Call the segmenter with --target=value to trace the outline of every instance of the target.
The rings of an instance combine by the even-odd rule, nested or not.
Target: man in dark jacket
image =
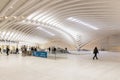
[[[19,54],[19,50],[20,49],[16,48],[16,54]]]
[[[2,49],[0,47],[0,52],[2,55]]]
[[[97,54],[100,52],[98,51],[97,47],[95,47],[93,53],[94,55],[93,60],[96,58],[98,60]]]
[[[10,51],[9,47],[7,45],[6,51],[7,57],[9,55],[9,51]]]
[[[49,47],[48,49],[50,54],[50,52],[51,48]]]

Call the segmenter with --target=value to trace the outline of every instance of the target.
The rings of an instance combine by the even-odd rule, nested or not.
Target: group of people
[[[96,59],[98,60],[97,54],[100,52],[98,50],[96,46],[93,51],[94,57],[93,55],[93,60]],[[56,48],[55,47],[51,48],[49,47],[48,49],[50,54],[50,50],[51,51],[54,53],[56,53]],[[5,51],[8,57],[10,50],[8,46],[6,47],[6,51]],[[31,47],[31,51],[37,51],[37,48],[33,47]],[[14,53],[19,54],[19,50],[20,49],[16,48],[16,52]],[[24,51],[27,51],[27,48],[25,47],[21,49]],[[2,55],[2,49],[0,47],[0,52]],[[67,50],[67,48],[64,49]]]
[[[7,46],[5,50],[4,50],[7,55],[8,56],[10,52],[10,48]],[[15,53],[18,54],[19,54],[19,50],[20,49],[16,48]],[[2,55],[2,49],[0,47],[0,52]]]
[[[31,47],[31,51],[37,51],[37,48],[35,47]]]
[[[51,48],[49,47],[48,49],[50,54],[50,50],[51,51],[54,53],[56,53],[56,48],[55,47]]]
[[[65,49],[53,47],[49,47],[48,49],[49,53],[52,52],[52,53],[56,53],[56,51],[59,52],[64,53],[68,53],[68,51],[66,47]]]
[[[97,54],[100,52],[98,50],[96,46],[93,51],[94,57],[93,55],[93,60],[96,59],[98,60]],[[56,53],[56,48],[55,47],[51,48],[49,47],[48,49],[50,54],[50,51],[53,51],[53,53]],[[64,49],[67,51],[67,48]]]
[[[7,57],[9,54],[9,52],[10,50],[8,46],[6,47],[6,51]],[[2,49],[0,47],[0,52],[2,55]]]

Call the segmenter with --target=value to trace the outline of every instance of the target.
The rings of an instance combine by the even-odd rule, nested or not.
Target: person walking
[[[16,54],[19,54],[19,50],[20,49],[16,48]]]
[[[34,50],[32,46],[31,49],[32,53]]]
[[[68,53],[68,51],[66,47],[65,49],[65,53]]]
[[[0,47],[0,52],[2,55],[2,51]]]
[[[96,58],[98,60],[97,54],[100,52],[98,50],[96,46],[93,51],[94,56],[93,59],[94,60]]]
[[[35,46],[34,51],[37,51],[37,48]]]
[[[56,53],[56,48],[54,46],[53,51],[55,55]]]
[[[48,49],[50,54],[51,48],[49,47]]]
[[[9,51],[10,51],[9,47],[7,45],[6,51],[7,57],[9,55]]]
[[[53,51],[54,55],[55,53],[55,61],[56,59],[56,48],[54,46]]]

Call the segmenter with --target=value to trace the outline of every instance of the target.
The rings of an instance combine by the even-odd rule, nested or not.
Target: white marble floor
[[[99,55],[99,60],[94,60],[93,62],[92,58],[93,54],[91,53],[90,55],[87,51],[87,54],[80,54],[72,55],[74,54],[61,55],[57,55],[57,59],[55,60],[53,55],[49,55],[49,56],[46,60],[46,58],[35,57],[29,56],[23,57],[20,55],[11,54],[10,56],[7,56],[3,54],[0,54],[0,80],[120,80],[120,53],[110,52],[101,52]]]

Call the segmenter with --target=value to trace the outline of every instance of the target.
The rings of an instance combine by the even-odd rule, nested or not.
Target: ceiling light
[[[26,22],[24,19],[22,22]]]
[[[5,16],[5,20],[6,19],[9,17]]]
[[[96,27],[91,25],[91,24],[86,23],[82,21],[72,17],[71,17],[66,20],[68,20],[79,23],[86,26],[95,30],[96,30],[100,29]]]
[[[51,36],[55,36],[55,34],[53,34],[53,33],[48,31],[41,27],[37,27],[37,29],[41,30],[51,35]]]
[[[14,8],[12,7],[11,5],[10,9]]]
[[[23,19],[26,18],[24,16],[20,16],[22,20]]]
[[[33,13],[26,18],[29,20],[30,20],[40,12],[36,12],[34,13]]]
[[[12,17],[16,19],[18,17],[14,16]]]

